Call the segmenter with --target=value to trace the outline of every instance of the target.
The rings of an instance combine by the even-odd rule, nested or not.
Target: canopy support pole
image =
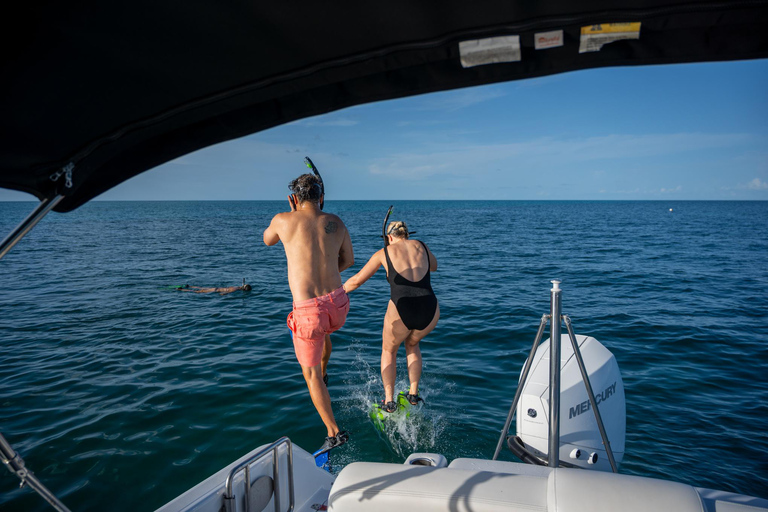
[[[21,487],[27,485],[35,491],[53,507],[60,512],[71,512],[68,508],[35,477],[33,473],[25,467],[24,461],[3,436],[0,432],[0,457],[7,468],[21,480]],[[31,214],[13,231],[0,243],[0,260],[4,256],[66,196],[59,194],[52,198],[43,199]]]
[[[602,419],[584,363],[571,323],[570,319],[567,315],[563,315],[563,317],[578,365],[580,369],[582,377],[599,430],[602,442],[605,448],[613,473],[617,473],[618,471],[614,456],[604,426]]]
[[[28,485],[42,497],[54,508],[60,512],[72,512],[35,477],[33,473],[26,468],[23,460],[0,433],[0,456],[7,468],[21,480],[20,486]]]
[[[552,280],[553,287],[551,291],[551,309],[550,314],[551,318],[550,331],[550,372],[549,395],[549,433],[548,466],[555,468],[559,467],[560,427],[560,405],[561,371],[561,292],[559,286],[560,280]]]
[[[544,330],[549,319],[549,315],[543,315],[541,319],[540,325],[529,355],[519,380],[519,384],[505,423],[503,428],[492,460],[497,460],[501,450],[504,440],[508,433],[519,400],[524,386],[522,385],[526,382],[534,356],[542,338]]]
[[[4,239],[0,245],[0,260],[41,220],[60,202],[66,197],[62,193],[52,198],[43,199],[31,214],[13,231]]]

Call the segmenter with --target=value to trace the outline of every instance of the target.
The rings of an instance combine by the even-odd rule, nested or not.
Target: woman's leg
[[[422,358],[418,340],[412,343],[410,337],[406,343],[406,349],[408,372],[410,385],[409,392],[411,394],[418,394],[418,386],[422,371]]]
[[[399,316],[393,302],[389,301],[388,309],[385,316],[382,337],[381,373],[385,394],[385,403],[394,400],[394,388],[396,376],[396,360],[398,348],[402,342],[408,335],[409,331],[405,326]]]
[[[406,339],[406,348],[408,371],[410,385],[409,394],[418,394],[418,387],[422,371],[422,359],[419,342],[431,332],[437,324],[440,314],[439,306],[438,304],[433,319],[425,329],[421,330],[414,330],[410,332]]]

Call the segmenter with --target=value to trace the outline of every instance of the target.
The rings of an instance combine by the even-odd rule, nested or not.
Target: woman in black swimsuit
[[[422,400],[417,391],[422,369],[422,359],[419,342],[434,329],[440,315],[439,305],[430,283],[430,272],[437,270],[437,259],[423,242],[409,239],[407,226],[402,221],[390,222],[386,230],[389,246],[377,251],[360,271],[343,284],[347,293],[356,289],[376,273],[380,266],[385,266],[391,290],[391,299],[384,319],[381,370],[385,393],[384,411],[394,412],[397,406],[394,400],[394,387],[396,375],[396,357],[399,346],[405,340],[410,388],[406,397],[413,406]]]

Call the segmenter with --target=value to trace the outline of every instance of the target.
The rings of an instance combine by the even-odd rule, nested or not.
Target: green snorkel
[[[309,157],[305,157],[304,160],[305,165],[312,170],[319,180],[320,183],[321,195],[322,198],[320,204],[320,208],[322,211],[324,204],[324,183],[322,178],[318,170],[313,163]]]

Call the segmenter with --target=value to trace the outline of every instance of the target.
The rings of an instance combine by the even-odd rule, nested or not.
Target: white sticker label
[[[634,39],[639,39],[641,22],[634,22],[632,23],[609,23],[592,25],[581,28],[579,53],[593,52],[598,51],[606,44],[621,40]]]
[[[515,35],[465,41],[459,43],[459,49],[462,67],[466,68],[489,64],[520,61],[521,57],[519,36]]]
[[[563,46],[563,30],[557,30],[548,32],[540,33],[535,33],[535,49],[545,49]]]

